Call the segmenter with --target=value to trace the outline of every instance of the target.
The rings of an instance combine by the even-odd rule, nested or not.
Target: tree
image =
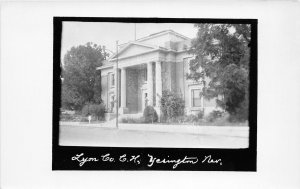
[[[99,71],[96,70],[96,68],[102,65],[102,61],[106,59],[107,54],[104,52],[103,47],[97,45],[90,42],[85,45],[81,45],[76,47],[72,47],[64,56],[64,63],[62,66],[62,76],[63,80],[62,85],[62,107],[69,109],[81,110],[84,105],[88,103],[101,103],[101,80]]]
[[[207,98],[222,97],[217,99],[217,104],[222,107],[231,115],[231,119],[234,120],[245,121],[248,117],[248,109],[249,71],[251,40],[251,26],[244,24],[197,24],[194,26],[198,28],[197,38],[192,41],[192,45],[190,52],[195,58],[190,61],[190,67],[191,73],[187,74],[187,78],[202,82],[203,86],[203,95]]]

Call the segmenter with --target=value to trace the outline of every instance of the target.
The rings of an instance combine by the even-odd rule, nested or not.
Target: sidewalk
[[[89,146],[116,146],[139,147],[179,147],[202,148],[244,148],[248,147],[249,127],[243,126],[204,126],[182,125],[172,125],[150,124],[119,124],[117,129],[115,123],[115,122],[91,124],[66,122],[60,122],[60,144],[65,145],[80,146],[84,145]]]
[[[249,127],[245,126],[205,126],[185,125],[181,125],[159,124],[129,124],[119,123],[118,125],[118,129],[123,130],[146,131],[162,132],[175,133],[186,133],[193,134],[212,135],[225,136],[244,137],[248,137],[249,135]],[[108,128],[116,128],[115,120],[110,122],[100,123],[95,123],[87,124],[89,123],[71,122],[60,122],[60,125],[67,126],[93,127]]]

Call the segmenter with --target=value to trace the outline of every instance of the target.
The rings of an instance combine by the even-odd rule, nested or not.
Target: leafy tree
[[[231,116],[231,120],[235,120],[242,121],[248,119],[248,110],[249,70],[251,39],[251,26],[244,24],[196,24],[198,31],[196,39],[193,40],[190,52],[195,58],[190,61],[190,67],[191,73],[187,74],[187,78],[202,82],[204,87],[203,90],[203,94],[206,98],[221,97],[217,101],[218,105],[224,108]]]
[[[88,103],[101,103],[101,80],[99,71],[96,70],[96,68],[102,65],[102,61],[106,58],[107,54],[104,52],[103,47],[97,45],[90,42],[85,45],[81,45],[76,47],[72,47],[64,56],[64,64],[62,64],[62,107],[69,109],[81,110],[84,105]]]

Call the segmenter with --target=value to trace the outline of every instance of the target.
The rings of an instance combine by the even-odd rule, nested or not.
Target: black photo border
[[[162,170],[185,171],[249,171],[253,172],[257,170],[257,31],[258,19],[218,19],[208,18],[204,19],[196,18],[145,18],[105,17],[53,17],[53,112],[52,123],[53,127],[52,138],[52,170]],[[244,149],[230,149],[208,148],[156,148],[102,147],[70,146],[59,146],[59,128],[61,85],[61,81],[60,77],[61,69],[60,65],[61,59],[62,24],[64,21],[77,22],[110,22],[133,23],[221,23],[244,24],[251,24],[251,43],[250,87],[249,110],[249,147]],[[185,156],[199,156],[203,157],[209,155],[217,159],[222,159],[222,165],[216,164],[203,164],[199,163],[194,165],[188,164],[181,164],[175,169],[172,168],[172,164],[156,164],[150,167],[148,166],[149,160],[148,153],[161,159],[169,157],[176,160]],[[118,157],[124,154],[128,156],[140,155],[140,160],[139,164],[133,163],[123,163],[119,161],[111,162],[98,162],[96,163],[88,162],[83,166],[79,166],[78,162],[72,160],[73,155],[83,153],[87,156],[92,157],[98,157],[103,154],[109,154],[113,157]]]

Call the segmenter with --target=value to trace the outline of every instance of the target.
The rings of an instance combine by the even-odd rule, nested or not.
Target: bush
[[[169,122],[172,123],[184,123],[185,117],[186,116],[178,116],[180,117],[175,117],[170,119]]]
[[[88,118],[86,117],[81,117],[80,122],[89,122]]]
[[[222,117],[223,115],[223,113],[221,111],[215,110],[211,112],[206,119],[208,120],[206,121],[212,122],[216,120],[218,118]]]
[[[69,114],[65,114],[64,113],[60,114],[60,121],[71,121],[73,118],[73,116]]]
[[[81,115],[76,112],[67,110],[61,110],[60,113],[60,121],[77,121],[81,119]]]
[[[140,118],[123,118],[121,119],[121,123],[144,123],[144,118],[142,117]]]
[[[89,115],[93,116],[97,118],[97,120],[103,119],[104,117],[105,111],[106,113],[105,105],[103,104],[88,104],[84,106],[82,110],[82,115],[85,116],[89,116]]]
[[[186,116],[184,120],[184,122],[189,123],[199,122],[197,121],[199,120],[197,116],[193,114],[189,114],[191,115]]]
[[[145,123],[151,123],[156,122],[158,121],[158,117],[157,113],[153,107],[151,106],[147,106],[144,110],[143,115]]]
[[[161,96],[160,103],[161,107],[162,115],[164,118],[164,119],[168,120],[168,121],[177,117],[184,116],[185,104],[183,99],[177,94],[168,90],[164,90],[162,93],[162,98]]]
[[[198,120],[199,119],[203,119],[204,115],[204,111],[202,110],[198,112],[197,115]]]

